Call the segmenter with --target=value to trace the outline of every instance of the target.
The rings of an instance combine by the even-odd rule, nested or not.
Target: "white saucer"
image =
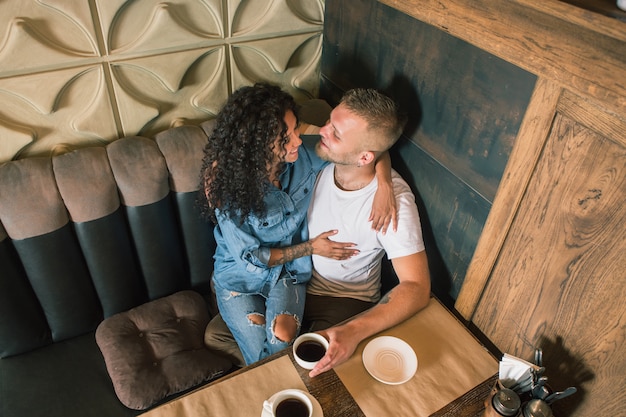
[[[312,417],[323,417],[323,411],[320,404],[319,403],[316,398],[306,391],[298,390],[299,391],[303,392],[311,401],[313,406],[313,410]],[[271,417],[271,411],[267,411],[264,407],[261,414],[261,417]],[[271,396],[270,399],[272,398]]]
[[[418,361],[415,353],[411,347],[405,342],[398,338],[390,336],[381,336],[370,341],[365,347],[362,355],[364,366],[371,376],[383,383],[394,385],[405,383],[413,377],[417,369]]]

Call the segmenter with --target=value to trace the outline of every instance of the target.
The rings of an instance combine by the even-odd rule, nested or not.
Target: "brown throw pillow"
[[[203,342],[205,329],[209,321],[209,316],[205,300],[195,291],[182,291],[172,295],[149,302],[125,312],[109,317],[100,324],[96,331],[96,341],[102,353],[117,396],[124,405],[132,409],[140,410],[145,409],[168,396],[182,391],[204,382],[221,376],[232,367],[230,361],[212,352],[205,347]]]

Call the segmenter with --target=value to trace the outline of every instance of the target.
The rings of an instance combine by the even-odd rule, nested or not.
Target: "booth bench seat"
[[[235,367],[228,358],[203,346],[206,324],[217,312],[210,285],[215,247],[212,224],[201,217],[197,203],[203,150],[215,121],[207,121],[197,126],[184,126],[168,129],[152,138],[126,137],[101,147],[85,148],[57,156],[27,158],[0,164],[0,417],[111,417],[134,416],[151,407],[219,377]],[[332,109],[324,100],[311,100],[300,106],[300,120],[311,127],[323,125]]]
[[[98,344],[94,333],[100,324],[128,311],[182,292],[201,300],[197,311],[200,343],[206,369],[205,376],[189,378],[189,388],[218,377],[233,368],[230,361],[203,347],[204,328],[215,312],[210,293],[214,245],[212,225],[200,217],[196,202],[203,151],[212,123],[206,122],[199,126],[185,126],[169,129],[152,138],[136,137],[122,138],[102,147],[83,148],[63,155],[22,159],[0,164],[0,358],[0,415],[4,417],[134,416],[159,396],[146,397],[147,402],[122,402],[114,390],[112,376],[102,355],[115,348],[103,338]],[[188,344],[166,354],[173,355],[190,348]],[[165,398],[172,394],[165,386],[160,392]],[[171,326],[165,317],[162,322],[150,326]],[[118,371],[119,378],[128,376]]]

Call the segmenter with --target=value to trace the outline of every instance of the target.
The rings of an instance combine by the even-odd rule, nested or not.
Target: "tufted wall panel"
[[[82,146],[108,143],[120,137],[137,135],[150,136],[171,126],[198,123],[213,117],[231,92],[240,86],[262,80],[280,84],[300,101],[317,96],[325,0],[81,0],[72,2],[60,0],[2,0],[0,4],[0,162],[29,156],[63,152]]]

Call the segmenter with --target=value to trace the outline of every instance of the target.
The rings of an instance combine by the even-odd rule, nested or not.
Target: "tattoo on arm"
[[[311,242],[309,241],[303,243],[288,247],[281,248],[277,248],[279,253],[278,257],[271,262],[271,266],[283,264],[298,258],[311,255],[313,254],[313,247]]]

